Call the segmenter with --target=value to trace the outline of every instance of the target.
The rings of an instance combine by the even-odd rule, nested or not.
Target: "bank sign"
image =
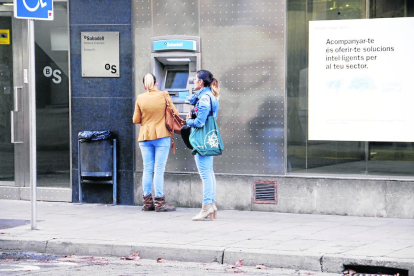
[[[54,16],[53,11],[53,0],[14,0],[14,18],[26,19],[47,20],[53,20]]]
[[[120,77],[119,52],[119,32],[81,32],[81,47],[82,77]]]
[[[159,41],[154,41],[153,44],[154,51],[176,50],[178,50],[196,51],[196,41],[192,40],[157,40]]]

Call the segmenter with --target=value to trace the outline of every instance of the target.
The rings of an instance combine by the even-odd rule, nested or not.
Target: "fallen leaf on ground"
[[[240,267],[243,266],[243,259],[239,259],[235,264],[236,267]]]
[[[165,259],[161,258],[157,258],[157,263],[164,263],[167,261]]]
[[[125,260],[138,260],[140,259],[139,254],[139,252],[137,252],[127,257],[123,257],[120,259]]]
[[[352,275],[356,273],[356,271],[352,270],[347,270],[349,271],[344,271],[343,273],[345,276]]]
[[[263,265],[256,265],[256,267],[254,268],[259,269],[267,269],[267,267]]]
[[[132,261],[137,261],[142,258],[139,256],[139,252],[136,252],[130,256],[126,257],[127,260]]]

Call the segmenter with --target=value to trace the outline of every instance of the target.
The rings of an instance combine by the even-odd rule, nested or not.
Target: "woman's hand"
[[[186,118],[187,119],[191,119],[191,111],[187,113]]]

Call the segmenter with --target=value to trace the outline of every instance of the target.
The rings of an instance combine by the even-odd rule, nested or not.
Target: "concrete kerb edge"
[[[27,252],[46,253],[46,250],[48,241],[44,240],[45,241],[21,240],[14,240],[0,239],[0,251],[12,251]]]
[[[46,251],[47,254],[66,255],[73,255],[71,254],[79,255],[83,255],[88,256],[86,255],[107,256],[112,256],[113,248],[114,245],[112,243],[92,242],[87,242],[79,241],[75,242],[63,240],[51,240],[48,244]],[[127,256],[127,251],[125,253]]]
[[[215,262],[222,263],[223,256],[224,252],[224,248],[204,247],[199,247],[195,248],[190,246],[180,245],[171,246],[167,245],[154,245],[150,246],[144,245],[133,245],[131,249],[135,252],[140,252],[140,257],[147,259],[156,259],[161,258],[166,260],[170,260],[186,262],[199,262],[204,263]]]
[[[118,245],[114,246],[114,244],[106,243],[75,242],[58,240],[31,241],[21,240],[14,240],[0,239],[0,251],[28,252],[35,253],[58,255],[58,256],[75,254],[76,255],[85,255],[108,256],[127,256],[131,255],[132,249],[132,245]]]
[[[360,256],[362,257],[338,256],[328,254],[323,256],[323,259],[321,263],[322,267],[322,272],[335,273],[342,273],[345,265],[373,266],[382,267],[402,269],[408,270],[409,275],[414,275],[414,260],[400,259],[374,257],[370,257],[372,258]]]
[[[162,258],[166,260],[200,262],[217,262],[222,263],[224,251],[224,248],[218,248],[202,247],[196,248],[183,245],[177,245],[173,246],[167,245],[145,244],[121,244],[118,242],[103,242],[56,240],[42,241],[9,240],[4,239],[0,239],[0,251],[11,251],[41,253],[55,255],[86,255],[121,257],[126,257],[138,251],[141,258],[148,259],[153,259]]]
[[[162,258],[166,260],[194,262],[221,262],[223,255],[223,249],[217,248],[202,247],[198,248],[182,245],[176,245],[172,246],[168,245],[146,244],[147,243],[135,244],[121,244],[114,242],[105,243],[105,242],[94,243],[81,241],[76,243],[67,241],[59,241],[55,240],[48,243],[46,253],[51,254],[59,254],[92,255],[102,256],[125,257],[137,252],[139,252],[139,256],[144,259],[155,259]]]
[[[321,271],[321,255],[295,254],[288,252],[265,251],[261,250],[231,249],[226,249],[224,256],[223,263],[233,264],[242,258],[244,265],[252,266],[259,265],[264,265],[270,267],[285,268],[287,269],[304,270]]]
[[[345,265],[377,266],[395,268],[408,270],[410,275],[414,275],[414,260],[408,259],[376,258],[341,256],[329,254],[324,255],[294,254],[296,253],[257,250],[251,249],[233,249],[218,247],[194,247],[183,245],[177,245],[135,244],[121,244],[113,242],[103,242],[52,240],[35,241],[31,240],[16,240],[0,239],[0,251],[7,251],[30,252],[61,255],[88,255],[122,257],[128,256],[136,252],[140,252],[140,257],[146,259],[153,259],[162,258],[166,260],[189,262],[216,262],[226,264],[235,264],[239,259],[244,259],[244,265],[253,266],[260,264],[270,267],[318,271],[332,273],[342,273]]]

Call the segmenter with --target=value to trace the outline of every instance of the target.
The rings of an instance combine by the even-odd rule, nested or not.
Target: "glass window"
[[[69,43],[68,28],[68,15],[66,2],[54,2],[54,21],[42,21],[40,20],[35,22],[35,46],[36,74],[37,138],[37,161],[38,187],[70,187],[70,154],[69,115],[69,77],[68,54]]]
[[[0,48],[0,181],[14,181],[14,146],[11,142],[11,115],[10,111],[13,110],[14,95],[13,94],[13,53],[11,36],[13,31],[12,28],[12,20],[9,15],[5,16],[0,13],[0,22],[2,35],[9,38],[6,42],[2,41]]]
[[[385,18],[414,16],[414,6],[413,1],[397,0],[372,1],[358,0],[288,0],[288,35],[287,90],[287,143],[287,163],[288,173],[371,175],[404,176],[410,176],[414,175],[412,168],[414,164],[414,148],[413,143],[382,142],[371,142],[361,141],[357,142],[337,141],[308,141],[308,33],[309,21],[320,20],[333,20],[375,18]]]

